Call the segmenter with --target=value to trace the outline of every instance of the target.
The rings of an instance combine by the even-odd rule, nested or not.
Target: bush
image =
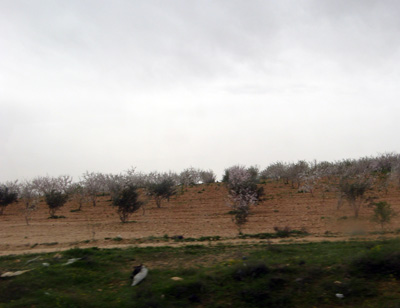
[[[391,220],[396,214],[392,209],[390,204],[384,201],[380,202],[375,202],[371,204],[374,208],[374,214],[372,218],[372,220],[380,224],[382,229],[383,229],[384,225],[385,224],[390,222]]]
[[[281,228],[276,226],[275,225],[274,230],[276,233],[277,237],[281,238],[288,237],[290,236],[291,232],[291,228],[287,226],[283,228]]]
[[[161,207],[161,201],[166,198],[169,202],[170,197],[171,197],[176,194],[176,189],[175,184],[173,180],[169,178],[167,178],[157,183],[150,183],[147,188],[149,193],[149,195],[154,196],[157,206],[157,207]]]
[[[53,190],[49,193],[45,193],[45,201],[49,208],[49,211],[50,217],[55,217],[55,212],[65,204],[68,200],[68,195],[60,192],[58,191]]]
[[[136,186],[129,185],[118,193],[115,194],[112,200],[112,205],[118,207],[117,211],[121,222],[125,223],[131,214],[139,210],[144,203],[138,200],[139,197]]]
[[[9,188],[5,185],[1,185],[0,188],[0,215],[2,215],[4,210],[8,205],[12,203],[17,202],[18,196],[16,192],[11,192]]]

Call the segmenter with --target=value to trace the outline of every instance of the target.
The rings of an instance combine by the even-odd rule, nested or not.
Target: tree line
[[[251,206],[256,205],[262,200],[264,193],[261,183],[271,180],[280,181],[302,192],[313,194],[316,189],[337,191],[338,207],[347,202],[354,211],[354,216],[358,216],[361,206],[366,203],[374,204],[374,196],[367,194],[372,188],[387,191],[389,183],[393,182],[400,186],[400,155],[395,153],[387,153],[373,157],[365,157],[357,159],[348,159],[332,162],[322,161],[274,162],[262,170],[257,166],[246,167],[241,165],[237,165],[226,168],[221,181],[227,186],[229,203],[232,208],[233,220],[240,230],[247,220]],[[36,209],[40,199],[44,197],[51,217],[55,217],[56,211],[69,200],[74,200],[79,206],[77,210],[81,210],[84,204],[96,205],[99,196],[103,194],[109,194],[122,222],[126,222],[131,214],[139,210],[146,202],[141,195],[154,199],[159,208],[163,200],[169,201],[170,197],[176,194],[178,190],[191,185],[216,183],[217,175],[211,170],[204,170],[191,167],[186,169],[179,173],[171,172],[152,172],[148,173],[138,172],[134,167],[118,174],[108,174],[86,171],[76,183],[70,175],[62,175],[57,177],[43,176],[36,177],[31,180],[0,183],[0,216],[8,205],[19,200],[24,204],[25,223],[29,224],[30,214]],[[387,213],[387,206],[380,204],[375,208],[383,208]]]

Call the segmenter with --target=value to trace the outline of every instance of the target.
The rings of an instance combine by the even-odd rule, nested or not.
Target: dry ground
[[[237,241],[236,237],[238,232],[229,213],[230,209],[227,205],[227,193],[223,184],[216,183],[211,185],[200,185],[189,187],[168,202],[163,202],[161,208],[157,207],[152,199],[146,204],[144,216],[142,210],[131,216],[131,222],[122,224],[119,219],[115,209],[110,205],[109,196],[101,197],[96,207],[85,205],[80,212],[70,212],[78,207],[73,202],[69,202],[55,214],[66,218],[49,219],[48,210],[45,203],[41,203],[38,210],[31,215],[30,225],[26,224],[21,203],[8,206],[0,219],[0,255],[62,250],[74,247],[108,247],[134,245],[179,245],[179,243],[167,242],[148,238],[179,235],[196,238],[203,236],[220,236],[231,242]],[[362,207],[359,220],[352,219],[353,213],[347,203],[338,210],[336,193],[316,191],[312,197],[310,193],[299,193],[289,185],[278,182],[271,182],[264,185],[266,200],[253,209],[248,222],[243,229],[243,233],[250,234],[273,232],[274,227],[288,227],[292,229],[308,231],[312,235],[300,241],[339,239],[349,238],[350,233],[359,230],[370,232],[381,231],[380,226],[370,221],[373,209]],[[392,186],[387,194],[383,192],[375,192],[381,201],[388,201],[399,214],[386,229],[394,231],[400,228],[400,189]]]

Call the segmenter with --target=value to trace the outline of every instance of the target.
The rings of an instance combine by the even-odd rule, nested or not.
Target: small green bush
[[[112,203],[112,205],[118,207],[117,211],[120,219],[122,223],[126,223],[128,219],[131,214],[137,211],[142,207],[143,203],[144,202],[138,201],[139,195],[137,191],[137,188],[131,185],[129,185],[123,189],[114,196]]]
[[[45,201],[49,208],[49,213],[51,218],[55,218],[55,212],[65,204],[68,200],[69,196],[66,194],[59,191],[53,190],[50,192],[45,194]],[[59,218],[58,215],[57,218]]]
[[[0,188],[0,215],[2,215],[4,210],[8,205],[17,201],[18,196],[16,192],[11,192],[9,188],[5,185],[1,185]]]
[[[396,216],[396,214],[393,209],[392,209],[390,204],[385,201],[380,201],[382,202],[375,202],[371,204],[374,208],[374,214],[372,218],[373,221],[378,223],[380,224],[382,229],[384,228],[384,225],[390,222],[392,218]]]

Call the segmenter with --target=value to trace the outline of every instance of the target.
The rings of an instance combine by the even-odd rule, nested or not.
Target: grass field
[[[0,272],[32,270],[19,276],[0,279],[0,307],[344,307],[400,307],[400,239],[391,240],[371,241],[327,242],[300,244],[271,244],[267,242],[256,245],[189,245],[177,248],[167,247],[116,249],[74,249],[56,253],[0,257]],[[130,287],[132,267],[142,263],[148,267],[150,273],[143,282],[135,287]],[[70,258],[82,258],[73,264],[65,265]],[[171,277],[181,277],[178,282]]]

